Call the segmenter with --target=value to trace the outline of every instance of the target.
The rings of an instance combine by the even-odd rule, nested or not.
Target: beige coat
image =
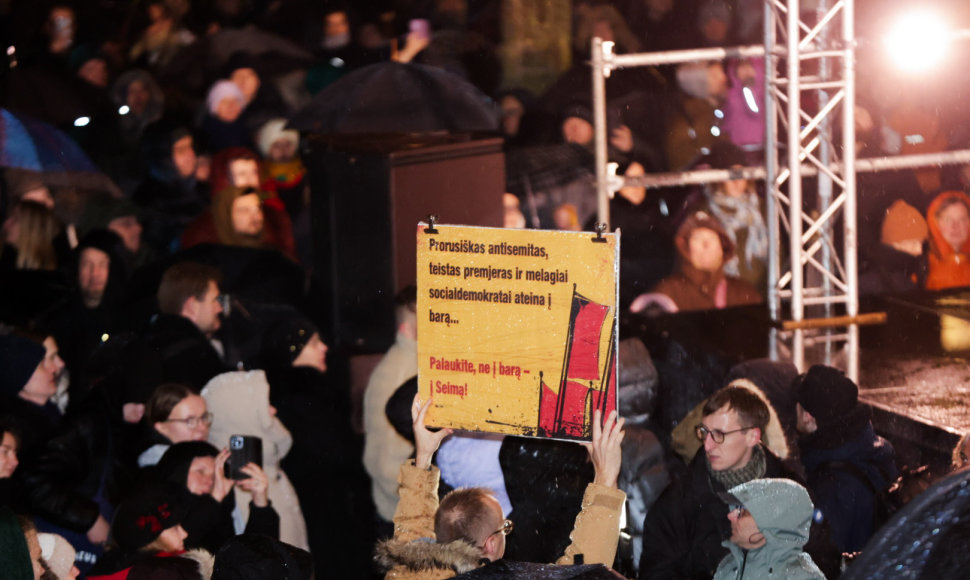
[[[437,492],[440,475],[439,469],[433,466],[428,470],[416,468],[411,459],[400,467],[400,499],[394,518],[394,539],[379,544],[377,554],[378,563],[389,569],[385,580],[423,580],[447,578],[479,567],[483,555],[479,548],[460,540],[446,544],[434,543],[434,516],[438,506]],[[571,542],[556,564],[573,564],[575,554],[584,554],[584,563],[612,566],[615,556],[625,493],[618,489],[590,483],[587,488],[570,537]]]
[[[378,513],[383,520],[392,521],[398,501],[398,474],[401,464],[411,456],[414,450],[413,445],[396,431],[388,419],[385,410],[388,401],[400,385],[417,374],[417,341],[399,332],[393,345],[373,370],[364,393],[363,416],[365,439],[363,462],[372,482],[372,496]]]
[[[209,381],[201,393],[214,417],[210,431],[208,441],[220,449],[226,448],[231,435],[253,435],[263,439],[263,469],[269,479],[268,496],[280,518],[280,540],[303,549],[309,549],[305,522],[296,493],[286,475],[280,468],[279,462],[289,452],[292,442],[291,434],[280,421],[269,412],[269,385],[263,370],[250,371],[237,371],[220,374]],[[237,487],[234,491],[237,509],[236,519],[238,533],[248,519],[250,495]]]

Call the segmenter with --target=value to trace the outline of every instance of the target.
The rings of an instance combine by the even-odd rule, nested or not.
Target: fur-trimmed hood
[[[428,539],[423,539],[407,542],[392,539],[378,543],[375,552],[375,560],[382,569],[392,571],[398,567],[402,573],[426,572],[436,570],[453,572],[445,577],[470,571],[480,566],[484,557],[481,549],[463,540],[458,540],[444,544],[436,543]]]

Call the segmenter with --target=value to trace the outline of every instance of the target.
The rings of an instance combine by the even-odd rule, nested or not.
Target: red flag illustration
[[[544,435],[584,438],[590,434],[589,422],[593,408],[600,408],[605,413],[615,407],[615,373],[612,344],[609,348],[606,369],[600,369],[600,336],[609,311],[609,307],[592,301],[577,293],[574,286],[573,299],[559,391],[555,393],[540,379],[539,429]],[[592,388],[598,383],[599,389]]]

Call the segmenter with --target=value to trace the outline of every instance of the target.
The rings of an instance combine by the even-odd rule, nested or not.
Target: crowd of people
[[[350,349],[328,347],[327,318],[319,306],[323,274],[315,271],[311,185],[301,157],[301,137],[286,121],[317,94],[351,71],[386,61],[441,67],[475,85],[493,109],[509,167],[504,205],[506,227],[589,229],[595,214],[588,48],[593,35],[616,42],[619,53],[761,42],[760,5],[746,0],[574,0],[571,65],[544,91],[512,85],[501,76],[501,3],[485,1],[339,3],[157,0],[87,3],[56,1],[6,5],[0,23],[12,41],[4,77],[4,113],[45,120],[74,138],[105,179],[39,172],[15,164],[21,142],[3,131],[0,273],[0,566],[12,579],[300,578],[446,578],[505,560],[606,566],[638,578],[835,578],[845,564],[841,554],[861,551],[879,526],[880,499],[899,475],[890,444],[875,433],[855,384],[834,368],[815,366],[802,374],[782,363],[750,364],[716,375],[689,411],[659,420],[657,389],[675,388],[658,377],[642,344],[621,344],[621,382],[639,394],[620,398],[619,416],[593,417],[593,441],[587,445],[427,430],[417,388],[417,330],[414,287],[397,296],[395,342],[370,374],[360,402],[351,395]],[[698,188],[622,188],[610,203],[614,225],[623,229],[619,306],[626,312],[664,313],[762,303],[769,253],[763,187],[743,178]],[[628,176],[704,167],[729,169],[759,164],[764,148],[764,63],[753,59],[614,71],[608,82],[609,158]],[[932,168],[859,178],[860,292],[877,293],[970,286],[970,167]],[[959,125],[920,101],[869,97],[860,89],[859,154],[937,151],[965,146]],[[254,461],[238,459],[246,440]],[[953,457],[967,463],[963,441]]]

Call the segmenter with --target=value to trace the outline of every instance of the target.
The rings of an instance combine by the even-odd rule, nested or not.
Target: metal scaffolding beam
[[[636,181],[617,177],[608,164],[605,79],[617,68],[742,57],[765,57],[767,127],[764,167],[742,170],[764,176],[767,195],[766,205],[770,243],[768,305],[772,319],[778,323],[785,317],[797,323],[808,317],[828,317],[836,315],[858,316],[858,282],[856,249],[855,52],[853,0],[820,1],[815,14],[802,14],[798,0],[766,0],[764,7],[764,45],[620,55],[613,54],[613,42],[592,41],[592,84],[599,221],[609,223],[608,197],[622,184],[639,184],[660,176],[647,176]],[[851,330],[836,339],[849,341],[848,375],[858,379],[858,332]],[[792,357],[797,367],[804,368],[804,330],[792,332]],[[704,182],[739,174],[722,171],[680,173],[679,179]],[[806,192],[804,177],[814,176],[813,191]],[[781,247],[787,240],[788,258],[783,261]],[[835,248],[836,232],[841,232],[842,247]],[[678,174],[665,174],[668,180]]]

